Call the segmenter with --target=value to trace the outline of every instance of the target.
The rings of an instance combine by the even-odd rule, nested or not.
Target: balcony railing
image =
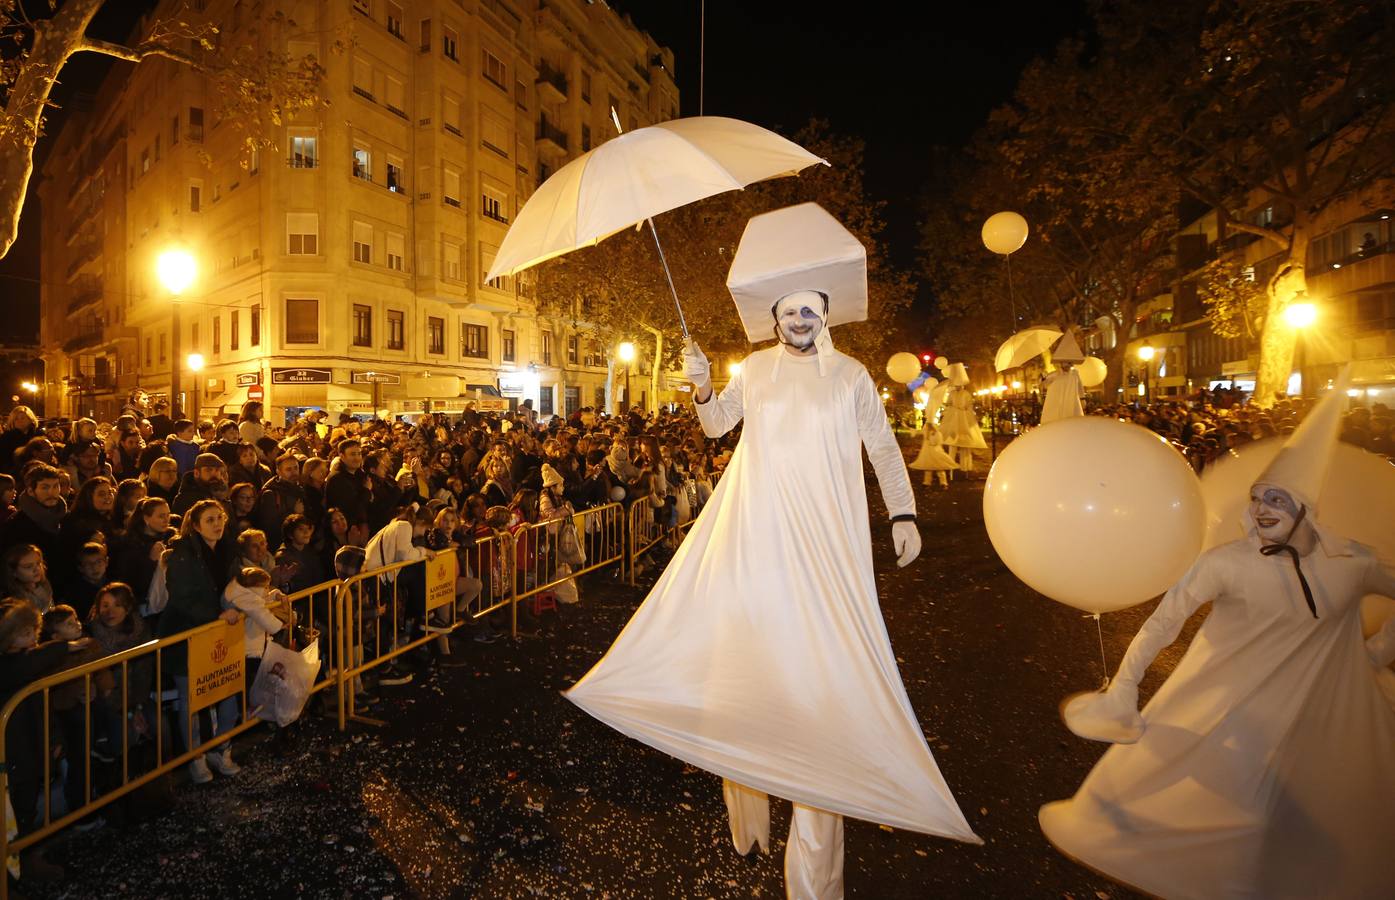
[[[566,152],[569,144],[568,135],[561,129],[549,122],[546,118],[542,118],[538,124],[536,132],[536,140],[540,142],[549,142],[556,146],[561,152]]]
[[[298,155],[294,155],[286,158],[286,162],[289,168],[306,169],[318,168],[318,158],[313,156]]]
[[[1318,274],[1328,271],[1341,269],[1368,259],[1395,252],[1395,241],[1389,241],[1384,243],[1370,243],[1360,247],[1343,257],[1326,261],[1319,264],[1309,263],[1309,271]]]
[[[87,244],[82,245],[76,249],[74,257],[67,267],[67,274],[70,278],[84,266],[96,258],[101,252],[101,245],[94,241]]]
[[[540,62],[538,76],[535,83],[544,97],[555,102],[561,102],[565,100],[568,94],[568,81],[565,75],[545,62]]]
[[[71,314],[94,302],[99,301],[103,296],[103,284],[101,279],[90,276],[84,276],[73,287],[73,296],[68,305],[67,312]]]

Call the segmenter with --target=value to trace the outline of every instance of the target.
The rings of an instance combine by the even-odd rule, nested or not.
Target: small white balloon
[[[910,352],[900,352],[892,356],[887,364],[886,370],[888,375],[893,381],[903,384],[908,384],[916,379],[921,373],[921,364],[919,358]]]
[[[1205,507],[1197,477],[1181,455],[1159,436],[1138,426],[1103,417],[1071,417],[1031,431],[1011,443],[994,464],[984,488],[985,526],[999,557],[1020,580],[1051,599],[1093,614],[1127,608],[1162,594],[1180,579],[1198,556],[1205,531]]]
[[[1099,357],[1088,357],[1075,367],[1083,386],[1088,388],[1097,386],[1103,383],[1107,374],[1107,366]]]
[[[1028,223],[1020,214],[1010,211],[1004,211],[992,215],[983,225],[981,235],[985,246],[994,253],[1008,255],[1020,249],[1026,241],[1029,231]]]
[[[950,360],[944,356],[939,356],[934,362],[934,366],[937,370],[944,371],[950,364]]]

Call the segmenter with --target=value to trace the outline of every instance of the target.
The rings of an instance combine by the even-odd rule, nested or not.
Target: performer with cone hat
[[[1141,891],[1167,898],[1367,898],[1392,894],[1390,844],[1395,825],[1395,717],[1377,686],[1376,670],[1395,660],[1395,620],[1364,642],[1359,614],[1363,594],[1395,596],[1395,573],[1380,564],[1370,549],[1326,530],[1316,504],[1337,437],[1347,386],[1343,377],[1305,420],[1251,489],[1247,537],[1207,551],[1169,592],[1136,636],[1107,691],[1073,697],[1062,708],[1065,723],[1078,735],[1121,744],[1108,750],[1071,800],[1047,804],[1038,816],[1045,835],[1063,853]],[[1175,640],[1188,617],[1207,601],[1213,606],[1180,664],[1141,713],[1137,709],[1139,680],[1158,653]]]
[[[1059,367],[1045,378],[1047,387],[1040,417],[1040,424],[1044,425],[1059,419],[1085,415],[1081,399],[1083,390],[1081,379],[1074,366],[1085,360],[1072,331],[1068,330],[1060,341],[1052,355],[1052,362]]]
[[[900,566],[915,560],[920,548],[911,483],[873,381],[861,364],[833,348],[829,327],[866,318],[866,252],[850,233],[814,203],[757,216],[748,223],[727,282],[752,343],[777,337],[778,345],[752,353],[719,396],[713,396],[707,359],[693,343],[685,353],[685,372],[694,384],[697,413],[707,434],[716,438],[744,420],[743,438],[713,495],[655,587],[602,660],[566,696],[615,729],[723,778],[733,842],[741,853],[769,846],[768,793],[794,801],[785,861],[786,892],[801,900],[842,898],[843,815],[978,844],[933,759],[899,676],[877,599],[862,464],[864,446],[881,487]]]

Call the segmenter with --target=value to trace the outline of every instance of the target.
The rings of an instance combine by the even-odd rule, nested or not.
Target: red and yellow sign
[[[188,641],[188,665],[190,709],[197,710],[242,692],[245,678],[245,630],[241,621],[231,624],[220,621],[217,626],[193,635]]]
[[[454,551],[445,551],[437,554],[435,558],[426,561],[426,608],[428,612],[453,602],[455,598],[455,587],[458,569],[457,557]]]

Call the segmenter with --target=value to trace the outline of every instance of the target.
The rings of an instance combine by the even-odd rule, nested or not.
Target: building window
[[[189,140],[196,142],[202,142],[204,137],[204,112],[202,108],[196,107],[189,107]]]
[[[261,331],[261,306],[258,304],[251,307],[250,320],[249,326],[250,332],[250,346],[258,346],[260,343]]]
[[[507,148],[512,142],[510,138],[511,130],[510,123],[504,119],[487,111],[482,110],[480,126],[481,134],[481,142],[484,147],[507,159],[509,155]]]
[[[520,78],[516,78],[515,83],[515,99],[518,107],[525,110],[528,108],[527,101],[527,87],[524,81]]]
[[[448,95],[442,95],[442,126],[444,130],[457,136],[463,136],[460,126],[460,105],[457,99]]]
[[[482,49],[483,58],[482,71],[483,76],[502,90],[507,91],[506,82],[506,68],[504,62],[487,49]]]
[[[259,172],[260,164],[260,150],[257,148],[253,148],[248,151],[247,165],[246,166],[249,175],[255,175]]]
[[[229,346],[229,351],[235,351],[239,349],[240,341],[240,310],[232,310],[230,313]]]
[[[352,89],[354,93],[370,101],[376,101],[372,91],[373,79],[373,71],[371,63],[367,60],[356,56],[352,65]]]
[[[159,352],[158,356],[160,364],[165,364],[167,360],[167,333],[162,331],[159,335],[158,347],[159,345]]]
[[[404,313],[399,310],[388,310],[387,315],[388,332],[387,339],[387,349],[403,351],[405,344]]]
[[[555,386],[549,385],[544,385],[540,387],[540,402],[538,411],[540,416],[550,416],[554,414],[554,406]]]
[[[388,233],[386,237],[385,245],[386,267],[398,271],[404,271],[405,241],[403,235]]]
[[[291,255],[318,255],[318,213],[286,213],[287,231],[287,253]]]
[[[508,219],[505,213],[508,207],[507,195],[497,189],[487,185],[482,187],[482,214],[486,217],[507,224]]]
[[[354,222],[352,227],[353,251],[353,259],[358,262],[372,264],[372,249],[373,229],[370,224],[361,222]]]
[[[215,314],[212,320],[212,353],[216,355],[221,353],[221,315]]]
[[[487,339],[488,331],[487,326],[465,323],[461,323],[461,356],[468,358],[478,358],[483,359],[488,357],[488,350]]]
[[[553,334],[549,331],[541,331],[541,352],[543,365],[553,365]]]
[[[386,185],[389,191],[401,193],[405,191],[404,169],[402,160],[389,157],[386,162]]]
[[[501,332],[501,347],[502,361],[511,362],[516,361],[516,331],[504,328]]]
[[[142,174],[148,173],[150,166],[150,158],[149,149],[147,148],[141,150],[140,166],[140,170]]]
[[[446,165],[443,172],[443,200],[446,204],[456,208],[461,207],[460,196],[460,172]]]
[[[390,0],[386,4],[386,28],[389,33],[400,39],[404,39],[403,28],[403,11],[401,6],[397,3]]]
[[[608,94],[608,101],[607,112],[614,111],[618,117],[620,109],[620,102],[614,94]]]
[[[592,78],[590,71],[582,71],[581,76],[581,97],[582,101],[589,104],[591,99]]]
[[[190,326],[190,339],[189,343],[192,350],[197,351],[200,349],[200,330],[198,321],[193,321]]]
[[[352,342],[354,346],[367,347],[372,347],[372,310],[370,306],[358,304],[353,305],[353,333]]]
[[[448,26],[443,26],[442,31],[442,53],[451,60],[458,61],[458,34],[454,29]]]
[[[153,365],[153,337],[147,336],[145,340],[145,364],[146,368],[151,368]]]
[[[292,168],[316,168],[318,159],[317,144],[317,136],[304,134],[291,136],[291,154],[288,161]]]
[[[580,352],[579,343],[579,336],[573,335],[568,337],[567,342],[567,360],[569,364],[574,365],[578,364]]]
[[[580,387],[576,386],[569,386],[565,388],[564,401],[564,414],[570,416],[575,413],[580,409]]]
[[[492,280],[487,280],[488,273],[498,252],[498,247],[483,242],[479,245],[480,283],[501,290],[506,290],[510,288],[508,276],[501,275]]]
[[[201,182],[195,181],[191,181],[189,185],[189,212],[198,214],[201,210],[201,199],[202,187]]]
[[[177,145],[179,142],[180,130],[180,119],[178,115],[172,116],[171,125],[171,146]]]
[[[353,10],[371,18],[371,0],[353,0]]]
[[[354,147],[352,161],[352,173],[354,177],[372,183],[371,155],[369,150],[361,147]]]
[[[583,152],[591,150],[591,130],[589,125],[583,124],[581,127],[581,140]]]
[[[318,323],[319,300],[312,298],[287,298],[285,302],[285,336],[284,340],[286,344],[315,344],[319,342]]]
[[[440,355],[445,353],[444,338],[444,319],[440,317],[428,317],[427,321],[428,353]]]
[[[461,248],[459,244],[449,241],[444,241],[442,245],[442,274],[444,278],[457,281],[461,279]]]
[[[420,35],[419,48],[421,52],[425,53],[430,51],[431,47],[431,20],[429,18],[420,20]]]
[[[402,118],[407,118],[405,110],[405,88],[403,82],[395,78],[388,77],[386,81],[386,100],[385,104],[388,110]]]

